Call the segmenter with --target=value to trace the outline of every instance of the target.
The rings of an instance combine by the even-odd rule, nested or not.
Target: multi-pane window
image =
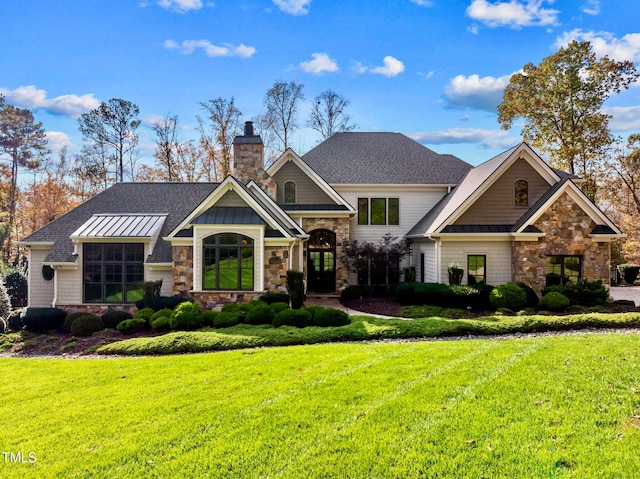
[[[203,290],[254,290],[254,243],[252,239],[243,235],[232,233],[223,233],[210,236],[203,240]]]
[[[284,203],[289,204],[296,203],[296,184],[292,181],[288,181],[284,183]]]
[[[582,277],[582,257],[575,255],[551,255],[546,257],[546,285],[548,286],[579,282]]]
[[[468,285],[480,284],[486,284],[486,255],[468,255],[467,259]]]
[[[515,206],[529,206],[529,193],[528,182],[525,180],[520,179],[520,180],[515,181],[514,187],[515,197]]]
[[[140,243],[84,243],[83,248],[83,287],[84,303],[132,303],[143,297],[144,270],[144,245]]]
[[[399,198],[358,198],[358,225],[399,225]]]

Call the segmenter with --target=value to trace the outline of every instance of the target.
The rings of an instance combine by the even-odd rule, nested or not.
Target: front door
[[[312,231],[307,246],[307,269],[308,291],[318,293],[326,293],[335,292],[336,288],[335,258],[336,256],[336,237],[335,233],[329,230],[321,229]]]

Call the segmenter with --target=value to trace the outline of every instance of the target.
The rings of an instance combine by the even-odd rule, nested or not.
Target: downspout
[[[436,262],[436,282],[440,283],[441,281],[441,240],[437,239],[435,244]]]
[[[56,269],[55,266],[51,266],[54,271],[54,293],[52,303],[52,308],[56,308],[58,291],[58,274]]]

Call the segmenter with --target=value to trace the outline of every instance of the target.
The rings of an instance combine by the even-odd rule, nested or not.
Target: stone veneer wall
[[[264,257],[264,288],[270,292],[286,292],[286,278],[288,267],[288,260],[286,257],[289,253],[288,247],[284,246],[266,246]]]
[[[609,284],[610,248],[610,242],[594,242],[589,236],[590,232],[595,228],[596,224],[565,192],[533,225],[547,234],[536,241],[513,241],[513,280],[517,282],[521,281],[530,285],[539,293],[545,285],[546,255],[579,255],[583,257],[582,266],[582,278],[592,280],[601,279],[604,283]]]
[[[172,246],[173,278],[173,294],[188,295],[193,288],[193,246]]]
[[[336,234],[336,293],[340,292],[348,286],[349,272],[349,268],[346,260],[345,247],[348,245],[350,232],[349,218],[303,218],[302,222],[302,226],[305,231],[309,233],[317,229],[326,229],[332,231]],[[306,268],[306,249],[304,263]]]

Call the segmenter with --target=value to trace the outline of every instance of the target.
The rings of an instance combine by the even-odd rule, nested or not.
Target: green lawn
[[[397,343],[355,343],[259,349],[181,356],[64,360],[0,358],[0,441],[2,452],[36,453],[34,464],[0,463],[0,478],[76,477],[80,478],[321,477],[383,478],[402,477],[524,477],[627,478],[640,477],[640,375],[640,336],[633,334],[593,334],[535,338]]]

